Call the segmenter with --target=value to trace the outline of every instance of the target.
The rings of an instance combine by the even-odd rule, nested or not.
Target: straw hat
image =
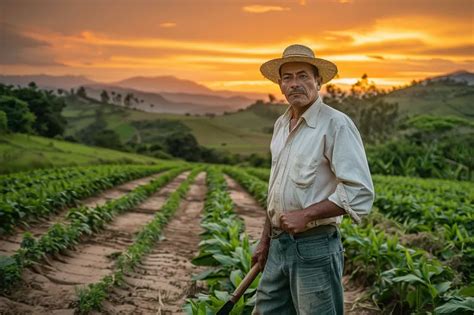
[[[264,77],[276,83],[277,83],[280,78],[279,70],[282,65],[289,62],[303,62],[308,63],[317,67],[322,78],[322,83],[326,83],[336,76],[338,71],[337,66],[333,63],[324,59],[319,58],[315,58],[314,52],[309,48],[303,45],[294,44],[287,47],[284,51],[282,57],[268,61],[261,65],[260,70]]]

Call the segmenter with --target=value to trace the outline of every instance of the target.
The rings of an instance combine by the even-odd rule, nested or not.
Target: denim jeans
[[[273,315],[296,314],[300,315],[313,314],[343,314],[344,308],[342,278],[344,259],[339,229],[333,229],[322,234],[305,236],[297,238],[285,233],[277,238],[271,240],[268,258],[257,292],[255,308],[253,314],[266,315]]]

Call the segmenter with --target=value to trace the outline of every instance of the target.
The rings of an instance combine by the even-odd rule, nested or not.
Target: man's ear
[[[317,77],[318,89],[319,91],[322,87],[322,78],[323,77],[319,76]]]

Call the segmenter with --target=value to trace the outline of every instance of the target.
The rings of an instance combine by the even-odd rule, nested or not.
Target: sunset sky
[[[276,92],[278,87],[263,78],[258,67],[268,59],[279,57],[286,46],[293,43],[305,44],[313,48],[317,56],[329,59],[339,66],[339,76],[334,83],[352,83],[366,72],[378,85],[399,85],[418,79],[459,70],[474,71],[474,0],[315,0],[275,1],[200,0],[149,1],[141,0],[128,1],[120,0],[0,0],[0,74],[22,74],[83,75],[99,81],[115,81],[134,76],[150,76],[171,75],[203,84],[213,89],[264,92]]]

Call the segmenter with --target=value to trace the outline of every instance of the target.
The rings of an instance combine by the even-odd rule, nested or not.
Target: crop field
[[[0,176],[0,314],[181,314],[214,314],[225,303],[251,267],[251,256],[264,224],[269,170],[263,169],[173,162],[150,165],[125,164],[121,165],[77,166],[37,170]],[[374,176],[376,199],[371,213],[359,226],[345,219],[341,226],[345,255],[344,285],[346,314],[472,314],[474,307],[474,183],[402,177]],[[234,308],[232,314],[250,314],[254,305],[258,276]]]

